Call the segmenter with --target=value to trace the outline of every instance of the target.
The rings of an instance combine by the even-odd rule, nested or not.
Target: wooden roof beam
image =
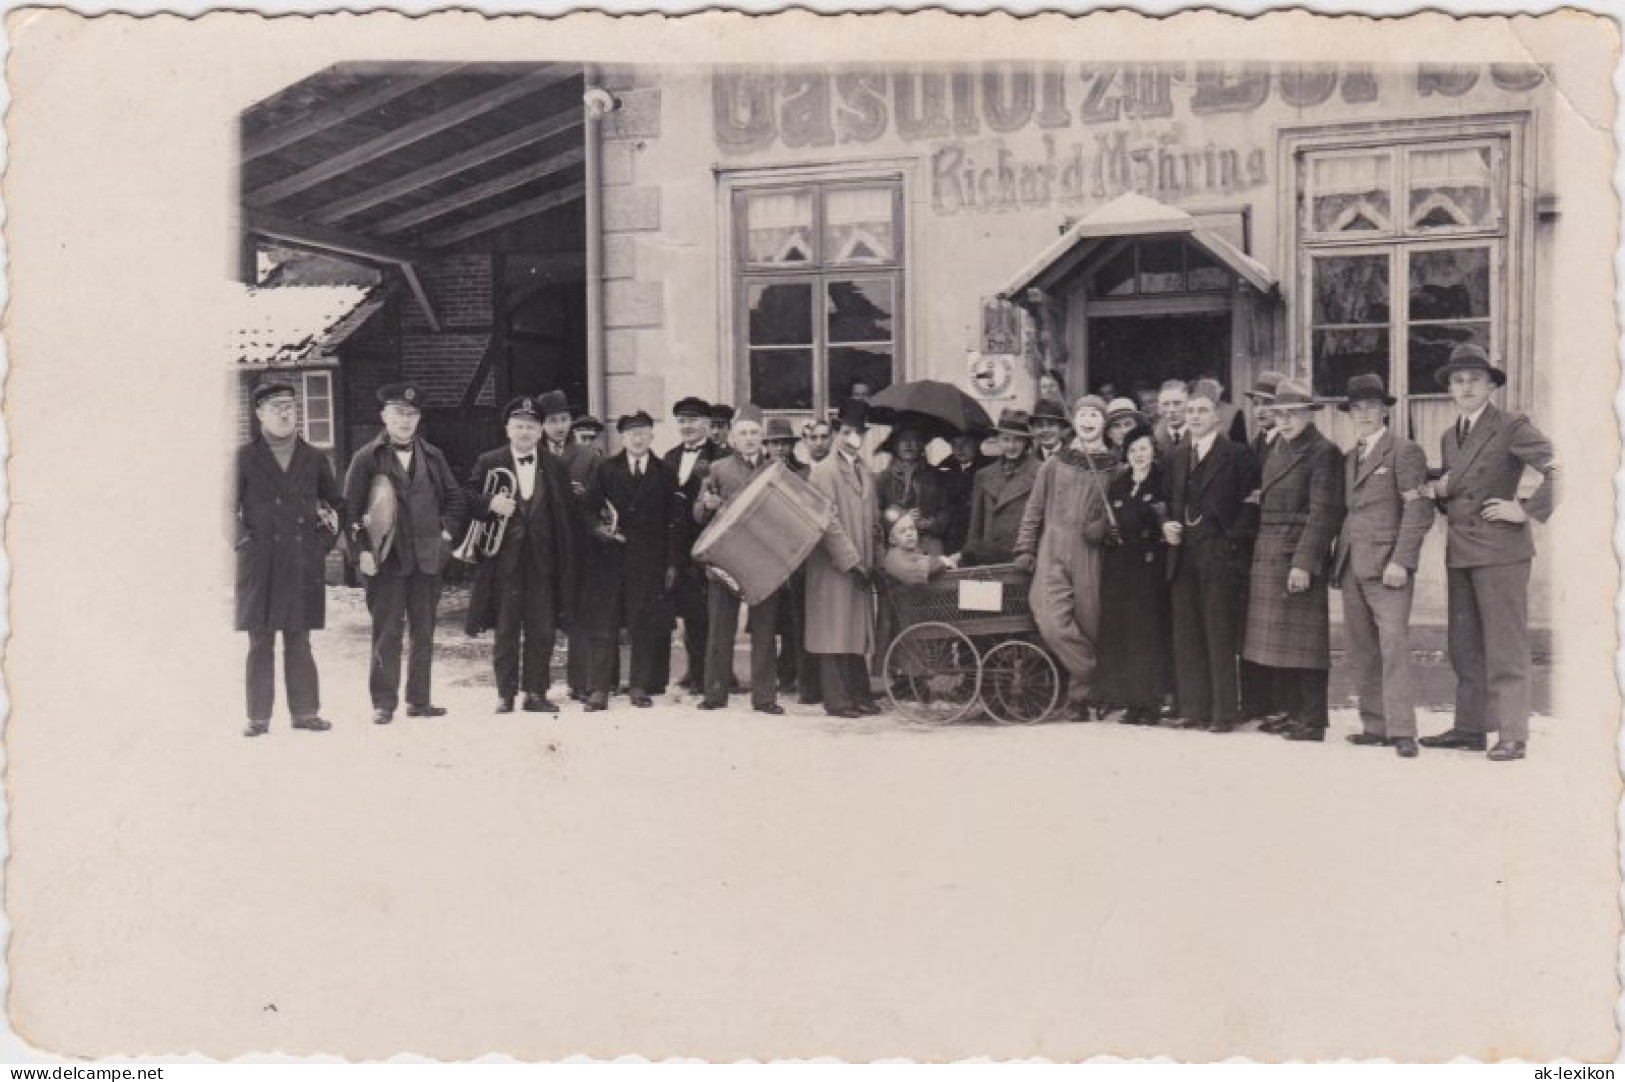
[[[575,108],[518,129],[485,143],[392,180],[372,186],[361,192],[318,208],[306,216],[313,222],[332,224],[371,208],[396,199],[494,160],[514,151],[579,127],[584,123],[581,108]]]
[[[575,147],[568,150],[426,204],[408,210],[369,227],[372,231],[384,235],[399,233],[414,226],[472,206],[491,197],[557,173],[584,161],[585,148]]]
[[[584,182],[577,182],[567,187],[540,197],[526,201],[449,228],[424,238],[430,248],[443,248],[463,240],[542,213],[553,208],[583,197],[586,189]]]
[[[412,247],[284,217],[245,207],[242,228],[247,232],[300,247],[359,258],[366,261],[399,265],[409,264],[427,259],[427,254]]]
[[[263,209],[308,189],[526,96],[537,93],[571,78],[579,70],[573,67],[550,66],[543,71],[506,83],[400,127],[279,180],[262,186],[247,194],[243,201],[250,206]]]
[[[437,334],[442,330],[441,326],[425,287],[414,265],[410,263],[402,263],[399,267],[422,311],[431,330]]]
[[[321,132],[373,111],[430,83],[457,70],[461,64],[430,64],[419,66],[414,72],[397,77],[390,77],[364,90],[327,103],[296,120],[245,138],[242,145],[242,161],[247,162],[274,153]]]

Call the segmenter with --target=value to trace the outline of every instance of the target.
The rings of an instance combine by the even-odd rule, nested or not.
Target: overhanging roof
[[[1032,288],[1048,291],[1073,272],[1105,243],[1124,238],[1143,236],[1183,236],[1261,293],[1272,293],[1277,287],[1277,278],[1262,264],[1246,254],[1219,233],[1204,226],[1188,212],[1131,191],[1116,198],[1075,222],[1061,237],[1011,279],[999,295],[1018,299]]]
[[[275,367],[309,361],[329,353],[358,329],[386,301],[385,288],[348,285],[290,286],[254,289],[227,282],[233,314],[229,358],[233,364]]]

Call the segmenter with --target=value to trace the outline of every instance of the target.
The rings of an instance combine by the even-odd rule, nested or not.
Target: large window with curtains
[[[904,266],[902,183],[898,178],[846,179],[737,188],[732,194],[736,352],[746,398],[766,410],[802,413],[825,410],[845,400],[860,381],[875,392],[895,381],[901,361]]]
[[[1300,146],[1295,152],[1298,298],[1296,348],[1319,397],[1341,397],[1351,376],[1377,372],[1403,404],[1395,423],[1420,438],[1428,438],[1436,417],[1448,415],[1448,403],[1433,374],[1460,342],[1477,342],[1502,366],[1516,355],[1522,291],[1516,251],[1518,203],[1514,199],[1513,126],[1477,125],[1456,134],[1429,127]]]

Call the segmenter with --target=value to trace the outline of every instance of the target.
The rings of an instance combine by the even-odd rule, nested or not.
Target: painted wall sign
[[[903,141],[965,139],[1035,129],[1059,131],[1134,120],[1254,112],[1274,96],[1293,108],[1308,109],[1334,102],[1363,103],[1400,93],[1451,98],[1466,94],[1484,81],[1508,93],[1532,90],[1547,78],[1539,66],[1523,64],[1422,65],[1414,68],[1382,68],[1368,64],[1094,63],[1080,64],[995,62],[975,66],[890,69],[825,66],[719,70],[713,78],[713,120],[717,145],[728,154],[747,154],[775,147],[798,148],[871,143],[891,133]]]

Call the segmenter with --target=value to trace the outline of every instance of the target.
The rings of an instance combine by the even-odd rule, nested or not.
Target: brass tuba
[[[471,522],[463,540],[452,554],[457,559],[471,564],[478,563],[482,557],[494,556],[500,549],[508,522],[508,516],[500,516],[494,520],[476,520]],[[499,495],[516,496],[518,491],[517,479],[513,472],[503,467],[494,467],[487,473],[482,494],[488,497]]]

